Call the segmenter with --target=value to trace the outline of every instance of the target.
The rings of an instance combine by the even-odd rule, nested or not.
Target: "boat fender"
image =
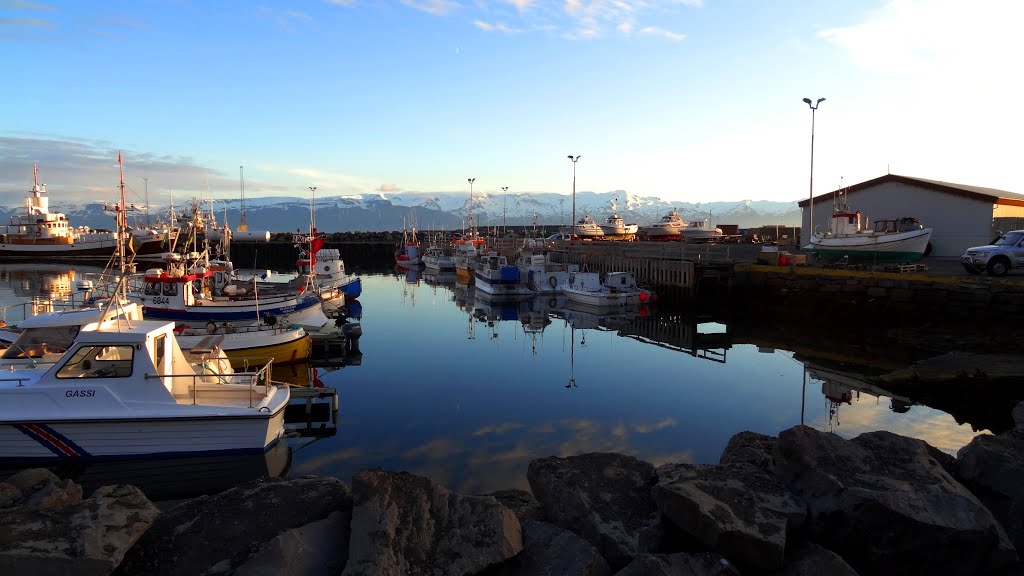
[[[269,314],[265,316],[264,317],[264,323],[269,326],[274,326],[277,322],[277,318],[274,316]]]
[[[549,276],[548,283],[551,288],[556,288],[557,284],[557,280],[555,276],[551,275],[553,276]]]
[[[548,305],[550,306],[548,307],[553,309],[557,307],[557,299],[553,296],[549,301]]]
[[[207,322],[206,327],[208,334],[213,334],[216,332],[217,328],[217,324],[213,321],[212,320]]]

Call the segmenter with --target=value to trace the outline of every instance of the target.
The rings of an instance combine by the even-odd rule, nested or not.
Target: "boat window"
[[[145,286],[145,295],[160,295],[161,291],[160,284],[155,282],[147,282]]]
[[[129,345],[97,345],[95,346],[83,346],[76,350],[68,361],[56,373],[56,378],[118,378],[129,377],[132,373],[133,347]]]
[[[168,296],[174,296],[178,294],[177,284],[169,282],[165,282],[167,283],[163,283],[163,295]]]
[[[72,326],[62,326],[31,328],[26,329],[16,338],[2,355],[2,359],[18,359],[41,358],[47,353],[63,354],[70,346],[80,330],[78,325]]]
[[[166,334],[158,336],[154,340],[155,354],[154,363],[158,370],[162,370],[165,354]]]

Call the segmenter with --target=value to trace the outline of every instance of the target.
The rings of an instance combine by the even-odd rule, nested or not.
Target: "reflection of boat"
[[[93,459],[206,453],[263,452],[283,435],[284,410],[290,397],[287,389],[269,384],[269,361],[248,372],[234,372],[207,361],[192,364],[178,347],[171,322],[140,321],[102,331],[80,331],[66,353],[46,371],[29,367],[5,371],[0,381],[0,459],[25,460],[52,458]]]
[[[108,259],[114,254],[122,237],[130,238],[129,251],[138,256],[157,254],[164,251],[176,235],[175,231],[167,229],[161,231],[142,229],[116,231],[90,230],[86,227],[73,227],[64,213],[49,211],[48,202],[49,198],[45,186],[39,183],[38,172],[34,165],[33,169],[34,183],[25,202],[25,213],[12,216],[9,225],[0,226],[0,256],[8,258],[27,258],[36,259],[51,258]],[[117,214],[122,214],[130,208],[122,203],[110,209]]]
[[[802,249],[816,252],[824,260],[835,260],[845,257],[851,260],[868,260],[880,262],[911,262],[919,260],[924,256],[929,243],[931,228],[924,228],[919,219],[908,217],[885,220],[876,220],[872,228],[868,229],[864,220],[859,212],[854,212],[847,202],[846,194],[842,190],[836,194],[834,210],[827,231],[812,233],[809,244]]]
[[[605,235],[617,236],[637,234],[639,228],[638,224],[631,223],[626,224],[617,211],[617,204],[614,200],[611,205],[612,213],[606,218],[605,223],[600,226]]]
[[[77,462],[66,461],[50,469],[59,477],[73,480],[82,487],[85,493],[89,493],[102,486],[129,484],[137,487],[152,501],[185,499],[218,493],[254,479],[282,477],[288,472],[291,464],[292,448],[285,442],[279,442],[263,453],[124,460]],[[5,467],[1,474],[8,470],[13,473],[23,467]]]
[[[683,230],[682,235],[684,240],[688,242],[713,242],[721,238],[723,234],[721,228],[709,228],[707,220],[691,221]]]
[[[637,304],[613,308],[594,306],[570,300],[566,300],[564,304],[558,312],[574,329],[599,329],[616,330],[633,321],[639,316],[646,315],[647,311],[645,306]]]
[[[591,238],[602,237],[606,234],[601,227],[593,219],[588,213],[581,218],[572,227],[571,233],[581,238]]]
[[[439,285],[448,286],[456,282],[456,273],[452,270],[439,270],[425,269],[422,275],[422,279],[429,285]]]
[[[686,226],[677,211],[673,208],[657,222],[647,226],[640,227],[640,232],[645,236],[652,239],[670,240],[680,238],[683,230]]]
[[[569,300],[580,303],[599,307],[622,306],[647,302],[652,299],[653,293],[647,290],[638,287],[634,275],[628,272],[609,272],[602,277],[600,273],[594,272],[574,272],[569,274],[568,282],[563,286],[563,291]]]

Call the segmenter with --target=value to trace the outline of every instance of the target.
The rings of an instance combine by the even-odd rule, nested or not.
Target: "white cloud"
[[[504,0],[508,3],[516,7],[520,11],[526,10],[528,8],[533,4],[535,0]]]
[[[511,28],[503,23],[490,24],[490,23],[479,20],[475,20],[474,25],[481,30],[490,32],[492,31],[508,33],[513,33],[520,32],[520,30]]]
[[[403,4],[412,8],[425,12],[438,15],[443,15],[460,6],[457,2],[450,0],[401,0]]]
[[[474,25],[478,28],[485,31],[489,31],[493,30],[494,26],[488,23],[478,20],[474,21]]]
[[[684,34],[676,33],[656,27],[649,27],[651,26],[640,29],[639,33],[643,35],[661,37],[674,41],[680,41],[686,38]]]
[[[340,6],[347,7],[353,6],[355,4],[355,0],[325,0],[327,3]]]

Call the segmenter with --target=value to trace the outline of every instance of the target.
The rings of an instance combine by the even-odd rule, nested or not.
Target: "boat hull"
[[[0,243],[0,257],[7,259],[44,259],[57,258],[64,259],[68,258],[77,259],[109,259],[114,253],[117,247],[117,239],[112,238],[103,240],[80,242],[69,244],[44,244]],[[143,256],[154,255],[166,252],[165,241],[159,237],[140,242],[137,238],[132,238],[136,256]]]
[[[638,305],[641,301],[641,292],[633,292],[609,293],[604,291],[598,292],[593,292],[581,290],[575,290],[564,286],[563,290],[566,297],[569,301],[600,308],[606,308],[633,305]]]
[[[605,235],[616,236],[636,234],[640,227],[636,224],[620,226],[602,225],[600,227]]]
[[[924,255],[930,238],[931,228],[891,234],[859,234],[847,236],[823,237],[817,236],[811,237],[811,243],[804,249],[816,252],[821,260],[832,261],[846,257],[850,260],[881,262],[896,262],[905,263],[919,261]]]
[[[278,442],[283,434],[284,410],[283,404],[277,413],[241,418],[237,416],[188,418],[188,417],[141,419],[0,422],[0,462],[62,459],[80,461],[156,457],[164,458],[191,455],[207,455],[241,453],[263,453]]]
[[[338,286],[338,287],[345,296],[347,298],[354,299],[358,298],[361,293],[361,278],[349,278],[346,282]]]

